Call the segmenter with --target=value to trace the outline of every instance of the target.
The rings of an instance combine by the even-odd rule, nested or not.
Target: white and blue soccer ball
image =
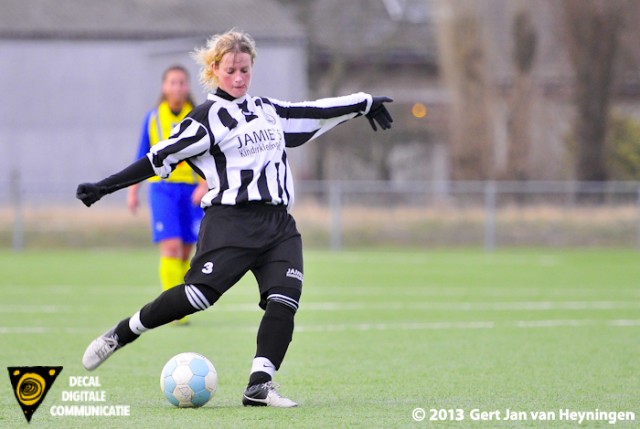
[[[161,389],[168,401],[179,408],[200,407],[206,404],[213,396],[217,387],[217,373],[215,368],[211,362],[204,356],[197,353],[189,352],[185,352],[172,357],[164,366],[161,374],[160,383]]]

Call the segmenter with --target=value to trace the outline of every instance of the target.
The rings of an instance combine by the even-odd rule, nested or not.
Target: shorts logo
[[[213,263],[211,262],[206,262],[204,265],[204,266],[201,271],[205,274],[211,274],[213,271]]]
[[[287,270],[286,277],[297,279],[301,282],[303,282],[303,274],[298,270],[293,268],[290,268]]]
[[[14,394],[23,412],[28,423],[37,409],[44,399],[47,393],[53,384],[56,378],[62,370],[63,366],[54,366],[50,367],[40,366],[32,367],[7,367]]]

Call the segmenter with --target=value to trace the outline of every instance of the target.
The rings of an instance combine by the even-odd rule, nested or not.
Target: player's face
[[[251,82],[252,62],[250,54],[241,52],[229,52],[223,56],[218,66],[212,65],[214,74],[218,81],[218,86],[235,98],[239,98],[243,96],[247,93]]]
[[[186,102],[190,89],[188,79],[185,73],[179,70],[171,70],[166,75],[162,85],[162,91],[168,103],[172,106],[181,107]]]

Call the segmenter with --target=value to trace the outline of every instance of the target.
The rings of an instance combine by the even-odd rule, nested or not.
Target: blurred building
[[[364,120],[340,128],[309,149],[313,151],[311,177],[334,179],[435,180],[463,179],[468,180],[502,179],[507,180],[561,180],[574,178],[572,151],[569,143],[576,114],[574,97],[575,81],[564,33],[563,2],[553,0],[278,0],[295,11],[309,38],[309,82],[311,95],[315,97],[336,95],[359,90],[392,96],[396,101],[391,106],[395,121],[393,132],[373,135]],[[629,9],[629,20],[623,32],[612,90],[612,108],[639,121],[639,57],[634,19],[640,8]]]
[[[436,25],[438,17],[438,2],[434,0],[278,0],[295,11],[299,20],[306,29],[309,42],[309,82],[311,95],[315,97],[333,96],[358,91],[390,96],[395,100],[389,107],[394,117],[394,127],[390,133],[373,133],[367,122],[362,120],[342,126],[324,138],[321,144],[312,146],[314,167],[310,173],[313,178],[334,179],[434,180],[448,179],[447,128],[446,113],[447,93],[440,80]]]
[[[341,126],[314,143],[290,152],[297,178],[324,179],[451,180],[457,144],[469,153],[483,153],[485,158],[468,163],[473,167],[487,160],[487,167],[476,178],[514,179],[521,173],[525,179],[552,180],[572,178],[567,146],[575,113],[572,96],[573,81],[555,0],[234,0],[191,0],[185,3],[172,0],[4,0],[0,6],[0,90],[5,101],[0,119],[0,155],[11,167],[0,172],[0,185],[8,182],[10,170],[21,171],[24,181],[30,180],[58,195],[71,196],[78,181],[98,179],[130,161],[135,152],[141,119],[157,99],[162,69],[175,62],[181,63],[191,70],[193,91],[199,101],[203,99],[195,66],[188,53],[204,43],[206,37],[234,26],[253,33],[259,48],[251,93],[293,100],[326,97],[361,91],[395,98],[390,108],[395,120],[392,132],[374,134],[364,118]],[[628,32],[622,48],[626,70],[613,84],[613,106],[636,119],[640,118],[638,55],[633,32]],[[517,45],[530,43],[530,52],[523,51],[528,70],[518,72]],[[522,143],[521,155],[511,156],[514,143]],[[0,200],[7,197],[6,187],[0,186]]]
[[[469,158],[471,165],[487,161],[484,170],[467,176],[482,179],[534,180],[575,180],[575,150],[572,146],[574,124],[576,120],[576,71],[572,67],[567,37],[565,2],[556,0],[439,0],[438,29],[439,62],[443,84],[447,88],[449,131],[448,140],[453,165],[457,144],[474,153],[484,153],[485,157]],[[611,79],[611,106],[613,113],[640,122],[640,56],[637,46],[637,18],[640,11],[636,2],[627,2],[627,22],[620,26],[620,40]],[[589,40],[601,36],[596,32],[587,32],[580,43],[589,47]],[[457,129],[463,131],[458,143],[455,136]],[[593,99],[598,101],[596,88],[592,88]],[[592,70],[583,70],[577,74],[588,75]],[[606,9],[608,2],[599,2]],[[593,70],[597,66],[594,58]]]
[[[24,188],[36,199],[65,199],[73,197],[77,183],[99,179],[132,161],[135,153],[143,117],[158,99],[162,71],[171,64],[179,63],[191,70],[193,94],[198,101],[205,99],[197,79],[196,64],[188,55],[209,36],[236,27],[251,32],[259,46],[251,93],[301,101],[307,97],[306,40],[304,31],[286,8],[272,0],[236,0],[232,1],[192,0],[183,3],[170,0],[3,0],[0,9],[0,91],[3,100],[0,118],[0,156],[6,167],[0,171],[0,200],[7,197],[7,185],[11,172],[20,172]]]

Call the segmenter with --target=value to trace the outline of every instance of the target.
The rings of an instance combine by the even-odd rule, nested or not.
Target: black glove
[[[96,183],[82,183],[77,187],[76,197],[89,207],[106,195],[140,182],[155,175],[152,165],[147,157],[143,157],[121,171],[110,176]]]
[[[93,183],[83,183],[78,186],[76,193],[76,197],[84,203],[88,207],[95,203],[108,193],[106,186],[101,186],[97,184]]]
[[[393,120],[389,112],[383,103],[388,102],[393,102],[393,99],[383,96],[375,96],[371,98],[373,99],[372,104],[370,111],[366,115],[369,122],[374,131],[378,131],[375,123],[376,121],[383,130],[390,129]]]

